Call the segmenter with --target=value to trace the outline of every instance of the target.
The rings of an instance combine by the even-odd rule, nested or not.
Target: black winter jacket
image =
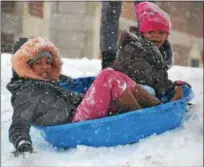
[[[12,123],[9,129],[9,139],[11,143],[13,143],[14,147],[17,147],[19,141],[24,140],[29,140],[31,143],[31,139],[29,133],[31,125],[41,125],[41,126],[62,124],[71,122],[74,113],[76,108],[82,99],[84,94],[79,94],[68,91],[59,86],[57,82],[50,82],[38,80],[15,78],[15,77],[11,79],[10,83],[8,83],[7,88],[12,94],[11,102],[14,110],[13,112]],[[71,82],[70,78],[60,75],[60,81],[64,81]]]
[[[130,77],[138,83],[148,85],[152,87],[156,90],[157,95],[164,94],[173,88],[172,81],[168,79],[168,75],[167,71],[172,65],[172,59],[173,59],[171,46],[167,40],[159,50],[151,41],[150,41],[142,36],[138,31],[138,27],[130,27],[129,29],[124,31],[120,38],[117,58],[113,66],[114,69],[120,71],[124,73]]]

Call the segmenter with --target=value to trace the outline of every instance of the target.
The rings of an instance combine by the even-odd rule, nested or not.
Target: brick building
[[[97,36],[96,34],[99,34],[100,24],[100,19],[98,20],[95,18],[99,18],[100,9],[98,3],[94,2],[44,2],[40,1],[16,2],[18,1],[9,2],[3,1],[5,2],[1,2],[2,13],[1,36],[2,40],[1,41],[2,45],[1,52],[11,52],[12,43],[16,40],[21,36],[41,36],[51,40],[53,42],[54,42],[59,49],[62,56],[74,58],[89,57],[89,58],[94,57],[91,55],[98,55],[95,53],[95,49],[98,43],[96,42]],[[12,9],[9,7],[12,6]]]
[[[101,2],[55,2],[29,1],[25,2],[15,1],[2,1],[1,6],[2,21],[1,28],[1,52],[11,52],[12,43],[21,36],[42,36],[54,42],[61,52],[62,57],[79,58],[83,57],[94,58],[99,58],[100,56],[99,44],[100,18]],[[173,46],[175,57],[175,65],[201,66],[203,63],[203,2],[160,2],[155,3],[169,13],[173,25],[170,40]],[[133,2],[123,2],[122,11],[120,19],[120,31],[130,25],[136,25],[136,21],[135,10]]]
[[[22,31],[22,19],[23,15],[22,14],[22,10],[23,6],[19,3],[13,2],[15,1],[8,2],[4,1],[6,2],[1,2],[1,52],[10,52],[12,47],[13,41],[14,43],[15,36],[20,36]]]

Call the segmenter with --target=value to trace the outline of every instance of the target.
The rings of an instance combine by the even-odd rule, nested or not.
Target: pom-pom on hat
[[[146,32],[158,30],[162,30],[170,34],[171,25],[170,18],[168,14],[153,3],[149,2],[142,2],[137,5],[136,6],[136,13],[139,24],[139,31],[142,32]]]

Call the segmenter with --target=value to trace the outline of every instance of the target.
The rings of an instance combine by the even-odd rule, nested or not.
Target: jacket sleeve
[[[29,134],[35,107],[36,107],[35,103],[32,102],[37,100],[35,96],[34,98],[30,92],[30,94],[26,93],[29,92],[28,87],[24,89],[18,92],[17,93],[13,99],[13,106],[14,110],[13,112],[12,121],[11,125],[9,129],[9,140],[14,146],[16,148],[21,140],[29,140],[31,143],[31,139]]]

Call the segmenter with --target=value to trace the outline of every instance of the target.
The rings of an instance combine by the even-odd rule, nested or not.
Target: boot
[[[115,107],[116,105],[117,110],[119,113],[128,111],[140,109],[141,107],[137,101],[134,97],[134,96],[130,90],[129,88],[126,88],[120,97],[117,101],[114,101]]]
[[[142,85],[136,84],[135,88],[133,92],[133,94],[135,98],[142,108],[155,106],[161,104],[161,101],[159,99],[152,95],[141,86]]]
[[[172,99],[170,100],[173,101],[174,101],[182,98],[183,96],[183,86],[181,85],[182,86],[178,86],[175,91],[175,93]]]

